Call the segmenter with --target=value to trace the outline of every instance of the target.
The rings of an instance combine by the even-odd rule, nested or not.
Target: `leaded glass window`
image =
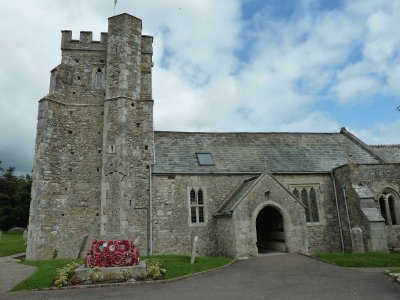
[[[190,192],[189,196],[190,204],[190,219],[192,224],[198,224],[205,223],[205,203],[204,194],[202,189],[191,189]]]
[[[306,222],[309,223],[315,223],[319,222],[319,216],[317,200],[317,194],[315,188],[310,186],[311,187],[297,187],[293,188],[292,192],[295,197],[297,198],[304,204],[305,208]]]

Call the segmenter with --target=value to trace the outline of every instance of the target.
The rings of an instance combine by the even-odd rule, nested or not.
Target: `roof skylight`
[[[213,157],[212,157],[211,153],[196,153],[197,159],[200,166],[209,166],[214,165]]]

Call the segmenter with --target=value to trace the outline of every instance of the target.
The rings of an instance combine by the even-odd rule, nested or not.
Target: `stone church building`
[[[50,93],[39,101],[39,105],[27,250],[27,259],[41,259],[55,257],[77,257],[83,247],[89,248],[92,239],[121,238],[136,239],[143,253],[190,253],[194,236],[198,236],[198,254],[203,255],[227,255],[235,257],[254,255],[267,251],[304,252],[331,251],[387,251],[400,245],[400,145],[369,146],[344,128],[336,133],[310,133],[242,132],[228,133],[206,132],[170,132],[153,130],[152,68],[152,37],[141,34],[142,20],[127,14],[109,17],[108,33],[102,33],[100,41],[93,41],[91,32],[81,31],[79,40],[73,40],[71,31],[62,31],[62,62],[51,71]]]

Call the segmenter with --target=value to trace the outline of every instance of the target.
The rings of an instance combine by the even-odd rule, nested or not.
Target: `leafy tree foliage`
[[[31,197],[30,193],[31,191],[32,179],[30,175],[27,175],[18,177],[14,175],[15,167],[8,167],[7,169],[3,169],[0,162],[0,230],[6,231],[13,227],[27,227],[29,216],[29,209]]]

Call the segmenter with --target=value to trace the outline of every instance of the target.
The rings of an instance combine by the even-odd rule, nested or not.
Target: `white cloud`
[[[318,11],[316,1],[300,1],[299,8],[292,17],[278,19],[261,0],[259,10],[251,20],[242,20],[241,4],[239,0],[222,1],[204,0],[200,1],[170,0],[133,1],[119,0],[116,13],[127,12],[143,19],[143,33],[154,36],[154,50],[153,89],[155,126],[157,130],[258,131],[338,131],[342,125],[329,110],[323,112],[317,104],[334,102],[342,107],[366,102],[379,105],[379,98],[388,96],[400,98],[400,36],[397,31],[400,26],[400,0],[346,0],[342,8]],[[80,29],[94,31],[94,38],[99,39],[100,31],[107,31],[107,18],[113,14],[113,1],[105,0],[68,1],[38,0],[26,1],[14,0],[0,2],[0,11],[5,12],[0,20],[0,27],[3,33],[0,51],[0,158],[27,171],[31,168],[36,123],[37,101],[47,93],[49,82],[49,71],[60,62],[60,30],[73,29],[73,37],[78,38]],[[397,138],[398,122],[375,121],[369,116],[371,129],[357,129],[360,137],[371,140],[375,134],[382,141],[394,142]]]
[[[386,144],[399,144],[400,138],[400,120],[395,121],[387,123],[380,123],[375,125],[371,128],[366,130],[367,129],[349,129],[368,144],[379,144],[377,145]]]
[[[399,56],[400,42],[400,37],[397,32],[400,27],[400,20],[398,17],[400,13],[400,1],[395,0],[382,3],[374,1],[354,1],[348,8],[349,16],[357,15],[356,22],[361,22],[358,26],[362,30],[357,40],[354,41],[355,45],[362,49],[358,61],[352,64],[348,64],[338,71],[337,82],[331,91],[335,92],[338,100],[343,103],[348,102],[361,102],[367,94],[370,98],[376,95],[386,96],[389,95],[396,95],[398,91],[393,83],[397,77],[397,72],[400,62]]]
[[[373,96],[376,92],[381,86],[378,80],[371,76],[361,76],[359,77],[354,77],[346,78],[345,80],[341,80],[338,84],[334,89],[337,95],[338,101],[346,101],[349,99],[356,99],[360,102],[367,97]]]

